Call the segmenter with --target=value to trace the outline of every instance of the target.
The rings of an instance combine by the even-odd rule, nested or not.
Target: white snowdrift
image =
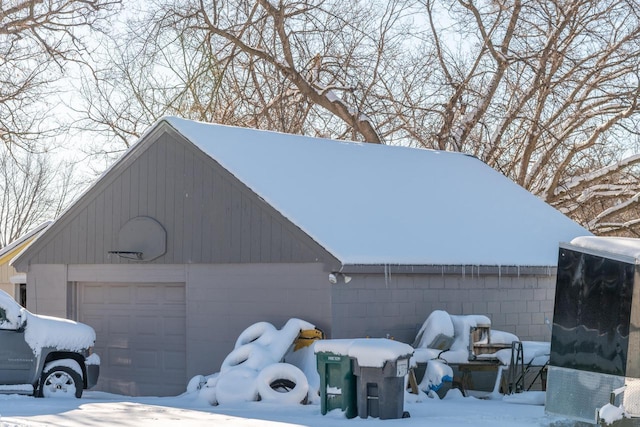
[[[254,401],[258,399],[256,381],[259,371],[250,368],[246,368],[238,366],[230,370],[225,373],[221,373],[217,380],[216,390],[217,402],[220,404],[228,404],[249,401]]]

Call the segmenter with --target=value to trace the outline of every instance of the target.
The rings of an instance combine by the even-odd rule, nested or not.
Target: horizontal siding
[[[324,249],[255,194],[218,164],[195,147],[174,134],[163,133],[155,141],[149,140],[137,155],[128,158],[107,174],[50,231],[30,260],[30,264],[128,264],[133,262],[107,253],[119,249],[117,240],[118,232],[127,221],[138,216],[149,216],[158,221],[167,231],[167,253],[151,262],[155,264],[211,263],[313,262],[332,258]]]

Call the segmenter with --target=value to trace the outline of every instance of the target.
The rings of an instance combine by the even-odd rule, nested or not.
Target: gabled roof
[[[477,159],[460,153],[337,141],[196,122],[168,116],[154,125],[149,132],[166,123],[212,158],[321,245],[344,264],[463,265],[491,265],[556,266],[559,242],[591,233],[561,213]]]
[[[51,222],[47,221],[39,225],[25,234],[21,236],[1,249],[0,250],[0,264],[4,264],[12,259],[14,255],[18,253],[30,244],[37,235],[47,227]]]

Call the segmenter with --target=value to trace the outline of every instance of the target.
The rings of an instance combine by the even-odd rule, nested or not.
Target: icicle
[[[385,286],[387,288],[389,288],[389,283],[391,272],[390,274],[390,269],[388,264],[385,264],[384,267]]]

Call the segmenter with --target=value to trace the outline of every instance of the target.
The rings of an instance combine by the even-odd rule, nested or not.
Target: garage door
[[[134,396],[159,396],[176,395],[186,390],[186,330],[185,287],[183,283],[168,284],[140,283],[136,284],[122,283],[78,283],[78,321],[91,325],[97,332],[95,351],[101,356],[101,370],[98,385],[93,389]]]

